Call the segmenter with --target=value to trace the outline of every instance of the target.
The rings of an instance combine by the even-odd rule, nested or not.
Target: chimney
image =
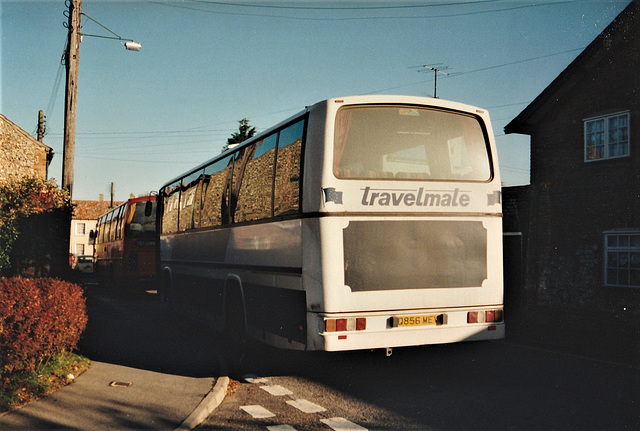
[[[104,194],[99,194],[99,202],[103,202],[104,200]]]

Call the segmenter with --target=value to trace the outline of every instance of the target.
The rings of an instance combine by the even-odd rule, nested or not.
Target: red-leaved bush
[[[87,324],[86,303],[81,286],[53,278],[28,278],[14,277],[0,279],[0,374],[36,370],[54,356],[71,349],[75,348]]]

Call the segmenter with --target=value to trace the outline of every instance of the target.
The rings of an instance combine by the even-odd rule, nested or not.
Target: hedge
[[[66,190],[59,189],[54,181],[46,181],[36,178],[25,178],[0,184],[0,276],[26,275],[25,267],[34,266],[30,273],[38,275],[63,275],[63,268],[68,268],[68,254],[69,228],[73,209],[71,199]]]
[[[53,357],[65,351],[74,350],[87,323],[86,301],[80,286],[59,279],[45,278],[34,279],[18,277],[0,279],[0,373],[4,377],[12,373],[38,371]]]

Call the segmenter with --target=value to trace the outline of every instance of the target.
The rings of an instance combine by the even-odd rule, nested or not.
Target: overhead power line
[[[434,2],[419,4],[414,4],[374,6],[318,6],[288,5],[260,4],[229,2],[224,2],[212,0],[189,0],[194,3],[201,3],[215,5],[252,8],[273,9],[300,10],[377,10],[400,9],[409,9],[439,7],[480,4],[483,3],[493,3],[500,0],[486,0],[464,1],[438,2]]]
[[[79,155],[78,157],[80,158],[96,160],[107,161],[112,161],[132,163],[155,163],[170,164],[174,165],[178,164],[182,164],[191,166],[201,162],[203,160],[195,161],[188,161],[172,160],[168,161],[164,160],[135,159],[128,158],[124,159],[104,157],[84,156]]]
[[[65,70],[63,61],[61,60],[59,64],[54,83],[50,97],[47,107],[45,111],[45,116],[49,117],[53,110],[57,97],[62,80],[63,74]],[[66,45],[67,41],[65,37],[65,46],[63,50],[63,57],[66,50]]]
[[[128,132],[86,132],[77,134],[87,140],[94,140],[115,139],[114,144],[118,143],[170,137],[189,138],[193,138],[201,136],[210,136],[212,144],[218,136],[225,136],[229,133],[229,129],[207,129],[209,128],[223,125],[232,121],[215,123],[187,129],[177,130],[140,131]],[[449,78],[508,66],[583,50],[585,48],[578,48],[569,50],[524,59],[476,69],[465,72],[460,72],[450,75]],[[421,80],[413,83],[382,89],[364,94],[374,94],[402,88],[410,87],[416,85],[422,85],[430,80],[425,81]],[[170,147],[176,145],[185,144],[204,143],[204,141],[189,141],[187,142],[160,144],[156,143],[151,146],[156,147],[161,146]],[[530,102],[520,102],[510,104],[487,107],[487,109],[494,109],[519,105],[523,105]],[[291,108],[265,114],[266,115],[271,115],[301,110],[299,108]],[[103,144],[95,144],[85,148],[99,148]],[[148,147],[145,143],[144,145],[134,145],[136,149]],[[51,136],[57,136],[55,133]],[[421,68],[424,66],[416,66]]]
[[[564,51],[530,58],[501,64],[472,70],[465,72],[456,73],[451,77],[455,77],[467,74],[490,70],[511,65],[520,64],[541,59],[559,55],[561,55],[578,51],[582,51],[587,47],[582,47],[580,48],[576,48],[569,50]]]
[[[396,15],[376,16],[329,17],[280,15],[264,13],[248,13],[244,11],[231,11],[213,10],[198,6],[215,6],[243,8],[261,8],[267,11],[290,11],[299,12],[310,11],[314,12],[323,11],[332,12],[339,11],[344,12],[355,11],[359,12],[366,11],[386,10],[391,11],[412,8],[423,8],[447,6],[467,6],[477,4],[486,4],[493,3],[500,0],[491,0],[464,2],[464,1],[441,3],[436,2],[427,4],[417,5],[371,6],[350,7],[304,6],[292,6],[249,4],[200,0],[189,0],[193,6],[188,6],[186,2],[178,4],[170,2],[147,0],[151,3],[169,7],[219,15],[226,15],[245,16],[314,21],[345,21],[391,19],[432,19],[451,18],[509,11],[529,8],[551,6],[576,2],[576,0],[568,0],[543,3],[520,4],[499,8],[451,13],[434,15],[427,15],[413,14],[405,16]]]
[[[449,74],[448,78],[453,78],[464,75],[474,73],[495,69],[528,62],[550,57],[566,54],[578,51],[582,51],[586,48],[584,47],[573,49],[529,58],[515,61],[471,70],[464,72],[458,72]],[[428,79],[401,85],[393,87],[389,87],[369,92],[363,94],[375,94],[398,89],[410,87],[417,85],[422,85],[426,82],[430,82],[432,79]]]

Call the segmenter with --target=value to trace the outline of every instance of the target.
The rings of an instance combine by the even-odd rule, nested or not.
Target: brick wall
[[[519,225],[524,235],[525,274],[522,288],[536,303],[577,309],[640,310],[640,289],[605,286],[604,273],[604,231],[640,228],[640,87],[640,51],[636,48],[640,40],[640,26],[637,19],[623,22],[606,30],[601,36],[603,42],[587,49],[584,55],[567,69],[566,79],[552,84],[527,119],[526,132],[531,135],[531,185],[526,195],[513,193],[505,195],[505,226]],[[585,162],[584,119],[629,111],[630,123],[630,156],[613,159]],[[523,213],[513,210],[528,205],[529,226],[525,227],[512,217]]]
[[[48,158],[52,157],[53,153],[51,148],[38,141],[25,131],[9,120],[4,115],[0,114],[0,182],[19,179],[25,177],[37,177],[43,179],[47,179]]]

